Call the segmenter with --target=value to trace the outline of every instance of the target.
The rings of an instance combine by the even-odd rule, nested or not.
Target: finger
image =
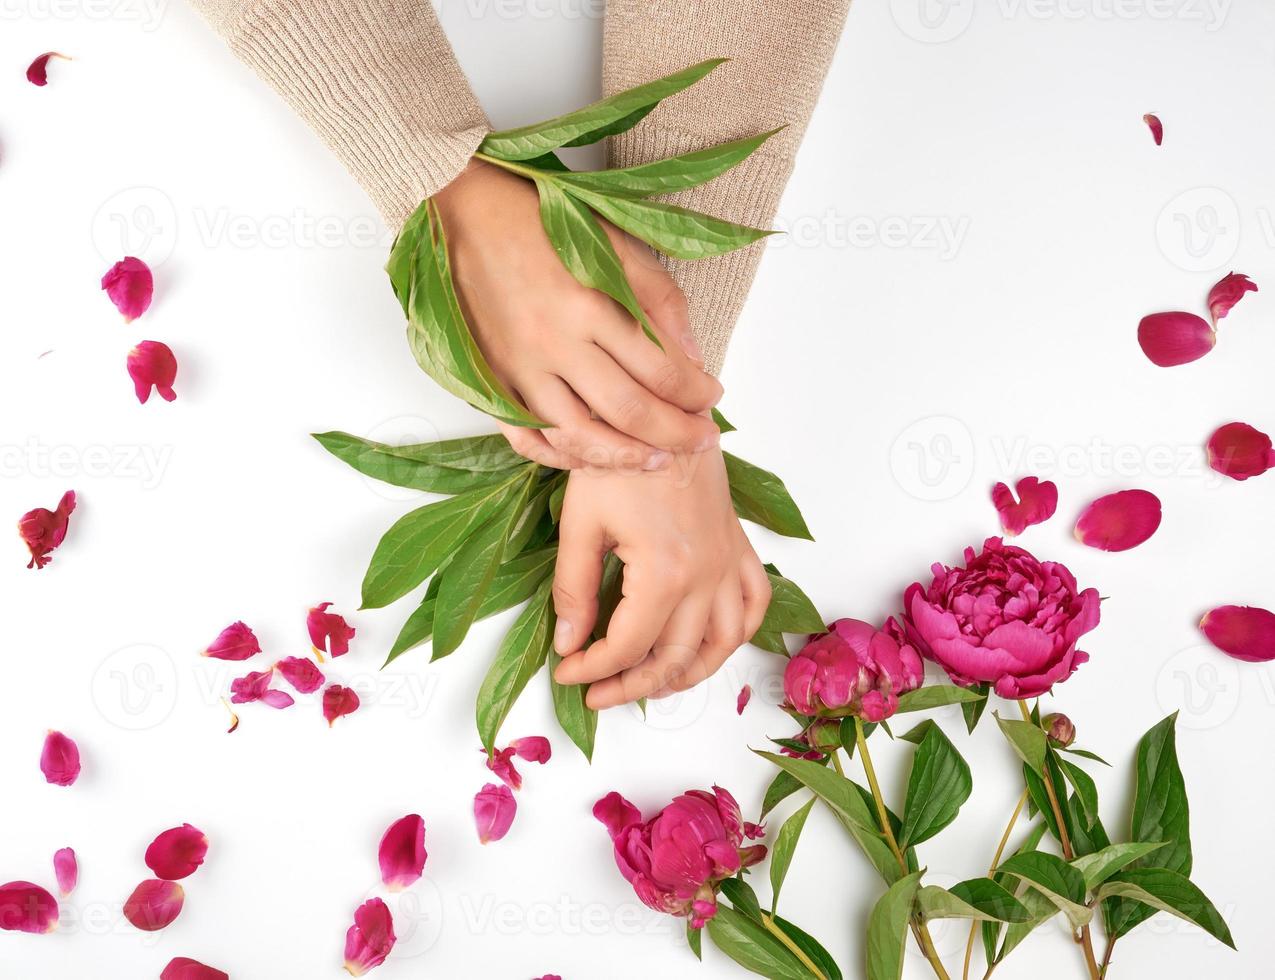
[[[648,246],[632,236],[615,229],[609,229],[625,272],[638,300],[662,338],[668,337],[695,364],[703,366],[704,356],[693,334],[686,297]]]
[[[607,364],[615,366],[615,361],[602,348],[595,347],[573,364],[571,374],[564,378],[592,410],[615,429],[647,444],[663,450],[683,452],[703,452],[719,444],[720,433],[715,423],[703,416],[687,413],[657,397],[626,373],[603,380],[602,373]]]
[[[658,398],[686,411],[694,413],[705,411],[717,404],[724,392],[721,384],[690,359],[661,332],[664,349],[657,348],[643,332],[629,329],[627,324],[622,328],[603,327],[594,334],[594,342],[608,354],[635,380]]]
[[[666,683],[650,696],[659,698],[690,689],[715,674],[744,641],[744,604],[740,579],[730,575],[717,590],[703,644],[685,670],[671,673]]]
[[[741,559],[740,568],[740,578],[744,610],[744,633],[746,639],[751,639],[758,631],[768,610],[772,596],[772,587],[768,576],[757,555],[750,547]]]
[[[523,393],[532,411],[551,424],[550,428],[540,430],[549,445],[560,452],[599,467],[620,469],[627,468],[649,470],[659,469],[669,464],[669,454],[614,430],[612,426],[591,417],[588,407],[562,379],[548,374],[541,376],[534,385],[523,387]],[[612,361],[614,374],[624,374]],[[635,383],[624,375],[630,385]]]
[[[606,551],[604,529],[592,520],[575,516],[572,510],[564,509],[559,532],[559,544],[552,592],[557,621],[554,638],[554,647],[559,656],[569,656],[581,648],[593,629],[596,620],[603,559]]]
[[[544,466],[559,469],[568,469],[577,468],[583,464],[582,460],[554,448],[539,430],[498,422],[497,425],[515,453],[528,460]]]

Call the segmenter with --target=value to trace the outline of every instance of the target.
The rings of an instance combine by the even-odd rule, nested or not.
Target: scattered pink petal
[[[517,804],[509,787],[488,783],[476,795],[474,801],[474,816],[480,842],[484,844],[503,839],[509,830],[516,814]]]
[[[244,661],[261,652],[261,647],[252,629],[242,622],[235,622],[223,630],[208,648],[203,652],[203,656],[229,661]]]
[[[750,701],[752,696],[752,690],[750,685],[745,684],[738,693],[736,705],[737,715],[741,715]]]
[[[127,370],[134,383],[136,395],[140,403],[146,404],[153,387],[165,401],[171,402],[177,397],[173,387],[177,372],[177,361],[172,351],[166,344],[156,341],[142,341],[131,350],[127,359]]]
[[[75,510],[77,499],[74,491],[66,491],[53,512],[43,508],[36,508],[23,515],[18,523],[19,532],[31,555],[31,560],[27,567],[43,568],[53,560],[48,555],[63,542],[68,531],[70,514]]]
[[[13,881],[0,886],[0,930],[39,934],[49,933],[58,927],[59,907],[56,898],[44,889],[27,881]]]
[[[321,654],[326,653],[334,658],[346,654],[349,649],[349,640],[354,637],[356,630],[348,625],[343,616],[325,612],[333,603],[325,602],[309,610],[307,621],[307,626],[311,642],[315,650]]]
[[[514,790],[521,789],[522,777],[512,761],[516,758],[543,765],[549,761],[552,755],[552,746],[547,738],[540,736],[533,736],[514,740],[507,748],[497,750],[487,758],[486,765],[494,773],[508,786]]]
[[[75,888],[78,881],[78,863],[76,855],[73,849],[69,847],[60,849],[54,854],[53,861],[55,875],[60,893],[64,897],[68,896]]]
[[[81,763],[78,747],[74,741],[62,733],[50,730],[47,735],[44,743],[40,761],[40,766],[48,784],[67,787],[72,785],[80,775]]]
[[[126,257],[111,268],[102,279],[101,287],[124,317],[126,324],[131,322],[144,314],[151,304],[154,290],[153,274],[146,263],[136,257]]]
[[[347,932],[345,947],[345,968],[350,975],[357,977],[382,964],[391,951],[396,941],[391,912],[381,898],[373,898],[366,902],[355,911],[353,924]]]
[[[1109,552],[1118,552],[1128,550],[1148,540],[1159,527],[1162,515],[1160,499],[1148,491],[1136,489],[1109,494],[1092,502],[1081,515],[1075,527],[1075,537],[1085,545]]]
[[[502,782],[514,790],[520,790],[522,783],[522,776],[514,764],[515,750],[511,747],[503,749],[498,749],[486,758],[486,765],[488,769],[500,778]]]
[[[535,979],[537,980],[562,980],[560,975],[549,974]]]
[[[27,80],[32,84],[39,87],[44,87],[48,83],[47,72],[48,65],[51,59],[71,60],[68,56],[55,52],[48,52],[39,56],[31,63],[26,72]]]
[[[1216,343],[1216,334],[1206,321],[1194,314],[1182,312],[1166,312],[1149,315],[1143,318],[1138,327],[1138,341],[1144,353],[1155,364],[1162,367],[1176,366],[1197,360],[1211,351]]]
[[[286,691],[270,689],[269,685],[273,678],[273,667],[265,671],[251,672],[243,677],[234,679],[231,684],[232,697],[230,701],[234,704],[242,704],[260,702],[277,709],[288,708],[296,702]]]
[[[1229,312],[1243,297],[1246,292],[1258,292],[1258,287],[1247,275],[1231,272],[1212,287],[1207,300],[1214,328],[1219,320],[1227,316]]]
[[[164,969],[160,976],[160,980],[229,980],[229,976],[225,972],[212,968],[192,959],[184,957],[174,957]]]
[[[354,713],[360,706],[360,699],[354,690],[335,684],[328,687],[323,694],[323,714],[331,728],[336,719]]]
[[[552,747],[548,739],[542,736],[532,736],[515,739],[510,745],[520,760],[544,765],[552,758]]]
[[[173,881],[183,879],[194,873],[202,864],[206,856],[209,844],[208,838],[200,830],[185,822],[181,827],[166,830],[157,836],[145,851],[145,863],[158,878]]]
[[[1275,614],[1263,608],[1228,605],[1213,609],[1204,616],[1199,625],[1201,630],[1213,645],[1234,658],[1249,662],[1268,662],[1275,659]]]
[[[424,844],[425,828],[423,820],[419,815],[411,814],[400,819],[390,826],[382,837],[377,853],[383,882],[391,892],[397,892],[411,885],[421,878],[427,854]]]
[[[1142,118],[1152,133],[1155,144],[1158,146],[1162,145],[1163,139],[1163,126],[1161,121],[1157,115],[1150,113],[1146,113]]]
[[[325,681],[324,675],[314,663],[307,658],[289,657],[280,661],[275,665],[286,681],[300,693],[309,694],[319,689]]]
[[[1238,481],[1261,475],[1275,466],[1275,451],[1272,447],[1272,440],[1268,435],[1245,423],[1231,422],[1218,428],[1209,439],[1206,448],[1210,467],[1222,474]]]
[[[231,734],[238,730],[240,719],[238,715],[231,707],[228,701],[224,697],[220,700],[226,708],[230,715],[230,726],[227,730],[226,734]]]
[[[173,922],[181,912],[184,902],[184,891],[181,885],[171,881],[150,879],[138,885],[123,905],[123,915],[137,929],[149,932],[161,930]]]
[[[1058,489],[1052,481],[1041,481],[1032,475],[1019,480],[1016,485],[1017,501],[1006,483],[998,483],[992,488],[991,499],[999,515],[1002,527],[1007,535],[1013,536],[1022,533],[1027,527],[1045,522],[1055,514],[1058,501]]]

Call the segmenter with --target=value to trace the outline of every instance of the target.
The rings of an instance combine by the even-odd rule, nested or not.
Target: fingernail
[[[556,652],[561,656],[570,649],[570,644],[572,639],[573,629],[570,622],[564,619],[559,619],[556,624],[554,636],[554,644]]]
[[[680,345],[688,357],[697,362],[702,364],[704,359],[702,351],[692,333],[688,331],[680,338]]]
[[[663,468],[669,463],[670,455],[666,452],[661,451],[651,454],[643,464],[644,471],[655,471]]]
[[[720,445],[720,432],[716,431],[708,436],[695,447],[694,452],[704,452],[712,449]]]

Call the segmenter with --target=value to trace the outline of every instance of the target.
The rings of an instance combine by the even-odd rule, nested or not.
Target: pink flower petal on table
[[[513,747],[503,749],[498,749],[486,758],[486,765],[488,769],[500,778],[502,782],[514,790],[520,790],[522,783],[522,776],[512,761],[516,754]],[[484,754],[486,750],[480,749]]]
[[[275,666],[283,676],[286,681],[300,693],[309,694],[319,689],[325,683],[325,677],[316,665],[307,658],[289,657],[278,662]]]
[[[560,975],[551,974],[547,974],[535,979],[538,980],[562,980]]]
[[[329,654],[333,658],[345,655],[349,649],[349,640],[354,637],[356,630],[349,625],[341,615],[325,612],[333,603],[325,602],[309,610],[307,618],[307,627],[312,645],[317,652]]]
[[[295,703],[292,696],[281,690],[272,690],[269,686],[273,677],[273,667],[265,671],[249,673],[243,677],[234,679],[231,684],[232,697],[230,702],[237,704],[260,702],[277,709],[287,708]]]
[[[220,700],[226,708],[230,715],[230,726],[227,730],[226,734],[231,734],[238,730],[240,723],[240,719],[238,715],[230,706],[229,702],[224,697]]]
[[[125,322],[129,323],[143,315],[151,305],[154,289],[153,275],[146,263],[136,257],[126,257],[111,268],[102,279],[101,287],[124,317]]]
[[[284,709],[292,706],[295,702],[292,696],[286,692],[281,690],[267,690],[261,696],[260,701],[270,707],[277,709]]]
[[[393,948],[396,940],[391,912],[381,898],[373,898],[366,902],[355,911],[353,924],[347,932],[345,947],[345,968],[350,975],[357,977],[382,964]]]
[[[49,933],[58,927],[59,916],[58,901],[46,890],[32,883],[24,881],[13,881],[0,886],[0,930],[39,934]]]
[[[74,491],[67,491],[62,497],[56,509],[52,511],[45,508],[36,508],[23,515],[18,522],[18,530],[32,557],[27,567],[43,568],[53,560],[48,555],[64,541],[69,527],[69,517],[75,510],[77,499]]]
[[[1161,503],[1155,495],[1146,490],[1134,489],[1109,494],[1092,502],[1081,515],[1075,527],[1075,537],[1085,545],[1109,552],[1118,552],[1128,550],[1144,542],[1154,534],[1161,522]]]
[[[39,56],[31,63],[26,72],[26,78],[32,84],[38,87],[44,87],[48,83],[47,73],[48,65],[51,59],[71,60],[68,56],[55,52],[48,52]]]
[[[360,699],[354,690],[335,684],[328,687],[323,694],[323,714],[331,728],[336,719],[354,713],[360,706]]]
[[[187,822],[180,827],[170,829],[160,833],[146,849],[144,861],[157,878],[173,881],[183,879],[191,875],[202,865],[208,851],[209,841],[204,833]]]
[[[1199,625],[1201,630],[1213,645],[1234,658],[1249,662],[1268,662],[1275,659],[1275,614],[1263,608],[1229,605],[1213,609],[1204,616]]]
[[[1002,527],[1007,535],[1018,535],[1029,526],[1043,523],[1054,515],[1058,501],[1058,489],[1052,481],[1041,481],[1032,475],[1021,479],[1016,483],[1017,502],[1006,483],[998,483],[992,488],[991,499],[999,515]]]
[[[73,849],[69,847],[59,849],[54,855],[53,862],[55,875],[60,893],[64,897],[68,896],[75,888],[78,881],[78,863],[76,855]]]
[[[1219,320],[1225,317],[1246,292],[1258,292],[1258,287],[1247,275],[1231,272],[1214,285],[1209,293],[1207,302],[1215,329]]]
[[[411,814],[398,820],[389,827],[381,839],[378,851],[378,859],[383,882],[390,891],[397,892],[409,886],[421,878],[427,854],[424,844],[425,828],[423,820],[419,815]]]
[[[177,397],[173,387],[177,372],[177,361],[171,349],[165,343],[154,341],[142,341],[131,350],[127,359],[127,369],[135,387],[135,393],[140,403],[146,404],[153,387],[165,401],[171,402]]]
[[[1138,341],[1144,353],[1155,365],[1163,367],[1175,366],[1196,361],[1211,351],[1216,344],[1216,333],[1204,319],[1194,314],[1182,312],[1165,312],[1150,315],[1142,319],[1138,328]]]
[[[509,745],[519,759],[543,765],[551,760],[552,754],[551,744],[548,739],[542,736],[532,736],[516,739]]]
[[[184,957],[175,957],[169,962],[160,975],[160,980],[229,980],[229,976],[224,972],[205,965],[195,960]]]
[[[181,885],[171,881],[151,879],[139,884],[125,902],[123,908],[124,917],[137,929],[149,932],[161,930],[172,923],[181,912],[184,902],[184,891]]]
[[[752,696],[752,690],[750,685],[746,684],[741,689],[737,696],[736,707],[737,715],[741,715],[750,701]]]
[[[71,786],[79,777],[81,770],[81,762],[78,747],[72,739],[60,732],[50,730],[46,735],[40,761],[40,768],[49,784],[66,787]]]
[[[1268,435],[1245,423],[1231,422],[1218,428],[1209,439],[1206,448],[1210,467],[1220,473],[1238,481],[1261,475],[1275,465],[1275,452],[1272,447],[1272,440]]]
[[[261,652],[261,647],[252,629],[241,621],[233,623],[224,629],[202,655],[226,661],[244,661]]]
[[[484,844],[502,839],[508,832],[516,815],[517,805],[512,793],[506,785],[486,784],[476,795],[474,801],[474,816],[480,842]]]
[[[1150,113],[1143,115],[1143,120],[1150,130],[1156,145],[1158,146],[1162,145],[1163,139],[1163,126],[1161,121],[1157,115]]]

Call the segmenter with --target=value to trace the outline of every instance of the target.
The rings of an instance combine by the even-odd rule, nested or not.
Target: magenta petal
[[[1148,491],[1136,489],[1117,492],[1097,499],[1087,507],[1078,520],[1075,529],[1075,537],[1085,545],[1109,552],[1125,551],[1143,543],[1155,533],[1161,522],[1161,504],[1158,498]]]
[[[309,610],[307,618],[307,627],[312,645],[319,653],[326,653],[335,658],[348,653],[350,640],[354,637],[356,630],[350,626],[341,615],[326,612],[333,603],[325,602]]]
[[[382,898],[372,898],[357,909],[354,915],[354,923],[347,932],[345,947],[345,968],[350,975],[357,977],[382,964],[392,950],[397,938],[394,931],[392,915]]]
[[[744,684],[737,696],[736,707],[737,715],[741,715],[751,699],[752,693],[751,685]]]
[[[292,706],[295,702],[292,696],[286,692],[281,690],[267,690],[261,696],[260,701],[270,707],[276,709],[284,709]]]
[[[13,881],[0,886],[0,930],[40,934],[48,933],[56,929],[59,919],[59,907],[55,898],[45,889],[26,881]]]
[[[1238,481],[1263,474],[1275,464],[1275,453],[1270,436],[1245,423],[1231,422],[1218,428],[1209,439],[1206,448],[1210,467],[1222,474]]]
[[[552,754],[551,744],[548,739],[542,736],[532,736],[515,739],[509,746],[521,760],[542,765],[550,761]]]
[[[45,740],[40,761],[41,770],[49,784],[66,787],[73,785],[81,772],[81,762],[78,747],[74,741],[61,732],[49,731]]]
[[[69,517],[75,510],[77,499],[74,491],[67,491],[62,497],[56,509],[52,511],[45,508],[36,508],[23,515],[18,522],[18,530],[32,557],[26,568],[43,568],[51,562],[50,553],[64,541],[69,527]]]
[[[318,667],[309,659],[296,657],[288,657],[280,661],[275,665],[286,681],[300,693],[309,694],[319,689],[325,681],[325,677]]]
[[[331,727],[338,718],[351,714],[360,708],[360,699],[354,690],[335,684],[328,687],[323,694],[322,702],[324,716]]]
[[[411,814],[400,819],[390,826],[382,837],[377,853],[383,882],[390,891],[399,891],[409,886],[421,878],[427,854],[424,844],[425,830],[423,820],[419,815]]]
[[[1207,302],[1214,327],[1220,319],[1224,318],[1246,292],[1258,292],[1258,287],[1247,275],[1231,272],[1212,287]]]
[[[174,957],[160,974],[160,980],[229,980],[229,976],[225,972],[212,968],[192,959],[185,957]]]
[[[78,881],[78,862],[74,850],[68,846],[57,851],[54,855],[53,862],[55,875],[60,893],[64,897],[68,896],[75,888]]]
[[[209,841],[202,831],[187,823],[179,827],[167,830],[158,835],[145,851],[145,863],[158,878],[173,881],[183,879],[194,873],[203,862],[207,853]]]
[[[1216,343],[1216,334],[1207,322],[1197,315],[1183,312],[1166,312],[1145,316],[1138,326],[1138,341],[1143,351],[1152,362],[1161,367],[1175,366],[1195,361],[1211,351]]]
[[[1162,145],[1164,132],[1162,123],[1158,116],[1152,113],[1148,113],[1143,116],[1143,120],[1150,130],[1156,145],[1158,146]]]
[[[1019,480],[1016,485],[1017,502],[1006,483],[996,483],[991,495],[1003,528],[1008,535],[1019,535],[1026,527],[1042,523],[1052,517],[1056,510],[1058,499],[1058,490],[1054,483],[1047,480],[1043,482],[1030,475]]]
[[[127,370],[134,383],[136,396],[141,404],[148,401],[152,388],[166,401],[172,402],[177,397],[173,387],[177,372],[177,361],[171,349],[160,341],[141,341],[130,352],[127,359]]]
[[[1201,630],[1213,645],[1234,658],[1249,662],[1268,662],[1275,659],[1275,614],[1263,608],[1229,605],[1216,608],[1205,615],[1199,624]]]
[[[26,72],[26,78],[32,84],[39,87],[47,86],[47,70],[50,60],[56,58],[63,60],[71,60],[68,56],[55,52],[48,52],[39,56],[31,63]]]
[[[209,647],[204,651],[203,656],[229,661],[244,661],[261,652],[261,647],[252,629],[242,622],[235,622],[223,630]]]
[[[140,883],[123,905],[123,913],[126,919],[139,930],[150,932],[161,930],[173,922],[181,912],[184,901],[184,891],[181,885],[171,881],[151,879]]]
[[[613,791],[596,802],[592,810],[594,817],[605,825],[611,838],[614,839],[630,826],[640,825],[642,821],[640,811],[619,793]]]
[[[509,830],[516,814],[517,804],[510,789],[505,785],[487,784],[476,795],[474,801],[474,812],[475,822],[480,842],[484,844],[503,839]]]
[[[102,279],[101,287],[124,317],[126,323],[131,322],[144,314],[152,302],[154,288],[153,275],[146,263],[136,257],[126,257],[111,268]]]

